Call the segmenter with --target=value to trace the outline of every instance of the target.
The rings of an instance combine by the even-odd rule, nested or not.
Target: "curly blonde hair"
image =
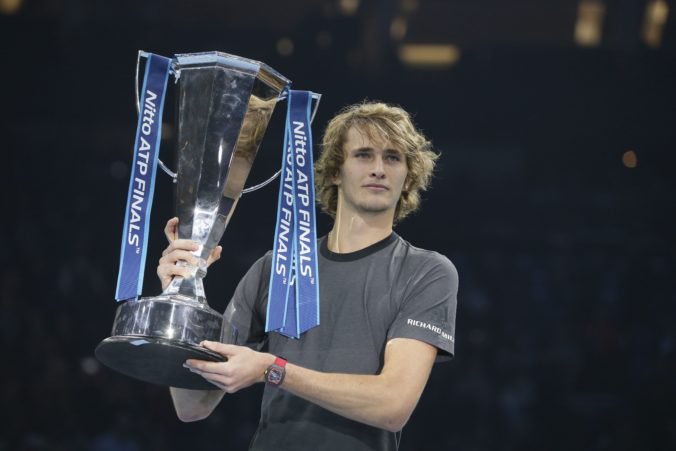
[[[324,212],[335,218],[337,206],[338,190],[334,182],[346,157],[344,146],[348,132],[353,126],[366,134],[369,138],[389,142],[405,154],[408,172],[402,192],[395,211],[394,221],[397,222],[418,209],[420,204],[420,192],[429,187],[436,161],[439,155],[432,150],[431,143],[413,123],[409,114],[400,107],[378,102],[364,102],[348,106],[340,111],[328,124],[322,140],[322,152],[315,164],[316,197]]]

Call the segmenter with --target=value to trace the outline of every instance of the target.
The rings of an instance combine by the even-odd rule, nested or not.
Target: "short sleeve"
[[[443,255],[436,253],[430,253],[425,262],[420,262],[416,264],[419,269],[409,278],[405,296],[399,311],[388,332],[388,340],[395,338],[409,338],[419,340],[437,347],[439,351],[437,361],[449,360],[454,354],[454,337],[458,286],[458,275],[455,266]]]
[[[255,262],[240,281],[224,313],[221,341],[225,343],[246,346],[259,350],[262,348],[267,338],[264,328],[265,324],[264,314],[267,297],[267,286],[270,267],[269,253]]]

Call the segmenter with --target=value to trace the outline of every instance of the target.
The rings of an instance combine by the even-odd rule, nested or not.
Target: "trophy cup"
[[[175,277],[161,295],[125,301],[117,309],[111,335],[96,347],[95,356],[107,366],[128,376],[148,382],[187,389],[217,389],[212,384],[181,366],[189,358],[223,362],[223,357],[200,346],[201,340],[222,341],[222,315],[210,308],[206,300],[203,284],[208,256],[217,245],[225,230],[238,201],[274,108],[289,80],[263,63],[219,52],[178,54],[170,65],[179,86],[176,197],[179,238],[193,240],[199,244],[199,249],[193,252],[200,262],[189,278]]]

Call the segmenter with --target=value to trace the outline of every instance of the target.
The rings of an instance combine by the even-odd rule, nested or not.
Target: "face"
[[[407,176],[407,167],[406,158],[402,151],[396,148],[389,142],[370,137],[366,134],[353,126],[348,132],[344,146],[345,160],[341,168],[340,173],[334,182],[338,187],[339,208],[351,210],[358,213],[379,214],[389,214],[393,216]]]

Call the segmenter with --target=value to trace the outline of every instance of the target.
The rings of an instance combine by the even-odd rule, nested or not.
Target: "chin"
[[[393,206],[387,204],[368,203],[370,204],[364,204],[360,205],[360,210],[367,213],[373,214],[377,214],[389,212],[394,210]]]

